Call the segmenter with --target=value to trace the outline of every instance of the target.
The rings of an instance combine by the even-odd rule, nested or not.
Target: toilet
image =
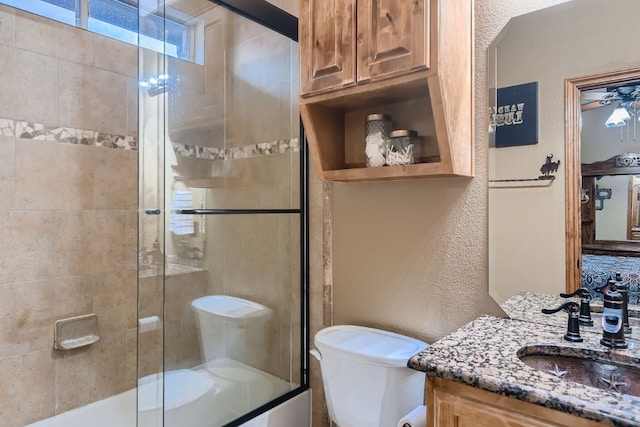
[[[195,312],[203,359],[207,363],[219,360],[230,359],[260,370],[265,370],[268,343],[269,322],[272,317],[272,310],[260,304],[240,298],[224,295],[208,295],[192,301],[192,307]]]
[[[325,395],[330,419],[340,427],[385,427],[396,426],[402,417],[424,402],[425,373],[408,368],[407,363],[410,357],[429,347],[426,343],[416,339],[383,330],[351,325],[339,325],[322,329],[316,334],[314,342],[317,349],[310,352],[320,360],[321,371]]]

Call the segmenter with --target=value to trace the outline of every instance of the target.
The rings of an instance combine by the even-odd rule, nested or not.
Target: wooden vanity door
[[[358,82],[377,79],[410,72],[419,69],[429,68],[429,5],[431,0],[358,0],[358,62],[357,66]]]
[[[300,88],[302,96],[319,93],[334,89],[350,86],[355,84],[356,31],[355,0],[300,0],[300,32],[299,37],[301,61]]]
[[[426,388],[427,414],[427,427],[561,427],[565,426],[580,427],[599,427],[600,423],[515,399],[439,378],[428,378]]]

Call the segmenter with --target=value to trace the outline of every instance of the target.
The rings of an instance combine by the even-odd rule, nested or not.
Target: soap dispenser
[[[622,277],[620,272],[616,272],[615,278],[615,282],[617,287],[618,292],[622,295],[623,301],[623,329],[625,335],[631,335],[632,329],[629,324],[628,307],[628,284],[622,284]]]
[[[611,281],[609,284],[608,289],[604,290],[604,307],[602,315],[603,338],[600,340],[601,344],[609,348],[622,349],[628,348],[624,335],[623,320],[623,295],[617,289],[616,283]]]

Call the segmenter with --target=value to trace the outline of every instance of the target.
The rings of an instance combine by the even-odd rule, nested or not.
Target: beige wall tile
[[[183,322],[181,336],[181,347],[182,351],[181,356],[181,362],[183,366],[189,368],[200,365],[203,361],[201,353],[198,331],[195,326],[195,324],[188,323]]]
[[[182,368],[181,363],[181,322],[178,320],[164,321],[164,345],[162,353],[164,360],[164,370],[170,370],[178,369]]]
[[[24,208],[35,209],[89,209],[93,207],[93,147],[81,146],[32,140],[16,139],[16,205]]]
[[[91,313],[91,279],[88,275],[47,280],[12,284],[0,286],[1,301],[0,310],[3,321],[0,327],[0,357],[4,357],[37,350],[52,349],[55,320]]]
[[[13,47],[0,44],[0,91],[3,95],[2,103],[0,101],[0,117],[7,118],[11,118],[15,113],[15,101],[12,97],[15,92],[13,88],[15,77],[15,50]]]
[[[103,336],[97,343],[85,348],[67,352],[57,352],[55,362],[56,413],[60,413],[125,391],[125,335],[124,331],[120,334]]]
[[[128,129],[127,122],[127,77],[121,74],[103,70],[93,67],[60,60],[59,65],[60,80],[59,91],[60,125],[93,130],[122,135],[126,134]]]
[[[129,77],[127,80],[127,135],[138,137],[139,124],[139,105],[138,101],[140,88],[138,84],[138,77]]]
[[[183,319],[194,320],[194,314],[191,306],[191,302],[196,299],[205,295],[207,278],[205,272],[199,272],[195,273],[185,274],[167,276],[165,280],[165,315],[168,320],[181,320]]]
[[[0,45],[0,92],[2,96],[2,103],[0,103],[0,116],[7,118],[39,122],[54,126],[58,124],[58,112],[57,89],[58,79],[57,60],[40,54]]]
[[[55,230],[52,234],[57,250],[54,257],[60,272],[64,275],[91,274],[95,269],[93,255],[92,246],[99,243],[92,240],[93,220],[91,212],[81,211],[59,211],[52,214],[55,225]]]
[[[138,214],[136,210],[132,210],[125,213],[125,254],[124,269],[136,271],[138,267]]]
[[[163,372],[163,330],[156,330],[158,331],[147,332],[138,334],[138,377],[141,378],[154,373]]]
[[[231,186],[225,190],[224,208],[288,208],[300,205],[298,200],[292,205],[293,186],[297,186],[298,181],[292,180],[292,153],[285,153],[266,156],[225,161],[226,170],[225,175],[232,178],[243,178],[243,185]]]
[[[298,17],[299,5],[299,0],[269,0],[269,2],[291,14]]]
[[[62,272],[67,275],[74,274],[99,273],[119,271],[123,268],[125,260],[125,211],[57,211],[55,215],[55,237],[57,249],[56,260]]]
[[[93,243],[91,247],[91,253],[95,267],[95,272],[107,272],[116,271],[123,268],[124,263],[125,245],[125,217],[126,213],[122,211],[103,211],[101,212],[93,212],[91,222],[93,226],[91,234]]]
[[[127,209],[135,209],[137,205],[138,152],[136,151],[102,148],[98,147],[92,150],[94,155],[94,174],[93,205],[94,209],[114,210]]]
[[[2,201],[1,205],[3,209],[10,209],[14,207],[15,187],[15,138],[12,137],[0,136],[0,200]]]
[[[15,10],[7,6],[0,5],[0,45],[15,46]]]
[[[41,419],[53,416],[55,392],[54,381],[54,364],[49,349],[33,352],[8,358],[0,359],[0,372],[4,373],[0,377],[0,390],[7,391],[0,400],[0,416],[2,420],[2,425],[6,427],[21,427]]]
[[[16,47],[25,50],[42,54],[51,57],[91,65],[94,58],[94,50],[93,35],[85,30],[62,24],[55,21],[22,11],[16,11]]]
[[[18,210],[12,211],[0,210],[0,236],[2,236],[2,245],[0,245],[0,284],[6,284],[18,282],[24,282],[49,278],[57,277],[59,271],[54,258],[57,249],[55,243],[55,221],[50,212],[34,210],[30,211]]]
[[[125,336],[125,389],[129,390],[137,386],[137,357],[138,351],[137,328],[126,329]]]
[[[138,50],[136,46],[100,35],[96,34],[92,34],[96,54],[94,60],[93,65],[97,68],[137,78],[138,72]]]
[[[13,387],[16,376],[8,374],[12,372],[17,372],[16,367],[17,363],[15,359],[21,356],[16,356],[12,358],[0,358],[0,368],[4,374],[0,376],[0,389],[3,393],[3,399],[0,399],[0,417],[4,420],[9,420],[7,423],[7,427],[22,427],[24,424],[17,415],[18,410],[17,405],[17,400],[22,396],[18,396]]]
[[[98,317],[98,326],[99,334],[108,334],[120,332],[126,329],[135,328],[137,325],[136,305],[137,291],[137,275],[136,271],[113,270],[113,271],[94,274],[92,282],[93,310]]]
[[[138,285],[138,316],[141,318],[157,315],[162,318],[163,308],[162,300],[163,290],[163,283],[161,275],[156,275],[157,276],[140,277]]]

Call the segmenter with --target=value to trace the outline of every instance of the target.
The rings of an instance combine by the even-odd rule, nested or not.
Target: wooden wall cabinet
[[[355,0],[301,0],[300,17],[300,30],[301,94],[305,95],[355,85],[356,38],[355,33],[356,29],[355,20]]]
[[[427,401],[427,427],[436,427],[552,427],[570,426],[575,427],[599,427],[600,423],[515,399],[439,378],[428,378],[426,391]]]
[[[357,181],[445,176],[473,176],[473,0],[300,0],[300,110],[306,131],[313,163],[320,180]],[[365,150],[364,123],[366,115],[371,113],[384,113],[392,115],[395,128],[417,130],[423,139],[422,155],[418,164],[365,168]]]

